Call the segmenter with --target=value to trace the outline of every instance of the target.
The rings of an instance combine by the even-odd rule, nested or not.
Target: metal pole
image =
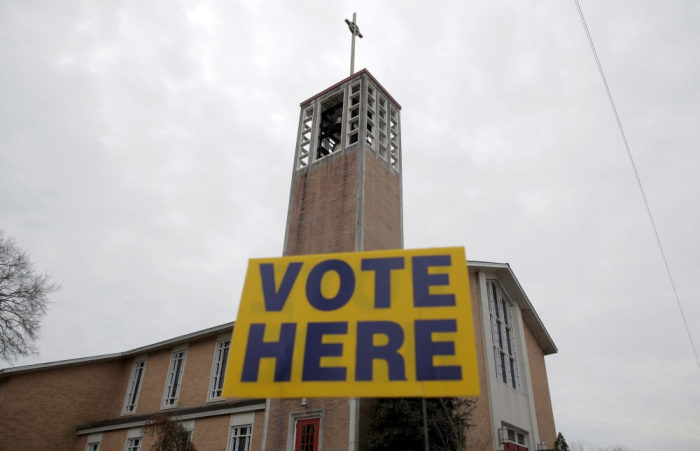
[[[355,37],[356,33],[352,30],[351,51],[351,60],[350,71],[350,75],[353,75],[354,71],[355,46]],[[356,23],[356,14],[355,12],[353,13],[352,24],[355,25]]]
[[[427,414],[426,401],[424,397],[422,399],[423,427],[424,431],[424,440],[425,446],[424,444],[425,451],[429,451],[429,440],[428,431]]]

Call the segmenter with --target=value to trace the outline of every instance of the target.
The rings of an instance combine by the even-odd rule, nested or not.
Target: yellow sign
[[[234,330],[225,379],[224,396],[249,397],[395,397],[474,396],[479,394],[476,348],[465,254],[463,248],[439,248],[435,249],[377,251],[312,255],[250,260]]]

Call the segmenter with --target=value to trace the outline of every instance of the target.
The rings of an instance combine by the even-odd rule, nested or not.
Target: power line
[[[618,113],[608,84],[605,76],[582,10],[580,5],[579,0],[574,0],[594,57],[597,66],[606,91],[620,132],[622,137],[627,154],[634,173],[656,240],[677,305],[682,318],[697,365],[700,367],[700,360],[677,290],[657,228],[631,151]]]

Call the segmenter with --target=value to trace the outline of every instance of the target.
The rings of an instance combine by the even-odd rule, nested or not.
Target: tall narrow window
[[[89,442],[91,443],[87,443],[87,445],[85,449],[87,451],[98,451],[100,443],[98,442]]]
[[[250,449],[252,432],[252,425],[248,424],[249,425],[240,425],[232,426],[230,431],[228,451],[249,451]]]
[[[319,418],[313,418],[309,419],[297,420],[296,427],[295,450],[304,451],[318,451],[319,432],[320,420]]]
[[[497,379],[501,380],[505,383],[517,389],[520,385],[515,337],[512,313],[512,307],[509,299],[505,295],[495,280],[489,280],[487,283],[492,336],[496,374]]]
[[[135,411],[145,371],[146,359],[144,358],[134,362],[130,379],[123,407],[123,413],[131,413]]]
[[[176,406],[181,385],[183,371],[185,362],[186,350],[182,350],[174,351],[171,358],[171,362],[167,378],[163,402],[163,407]]]
[[[222,391],[230,344],[230,340],[226,339],[227,340],[221,340],[216,343],[215,353],[212,370],[212,376],[210,384],[209,399],[216,399],[222,397]]]

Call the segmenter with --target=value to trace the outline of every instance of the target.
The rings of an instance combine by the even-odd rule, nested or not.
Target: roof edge
[[[179,336],[122,352],[71,359],[62,360],[0,369],[0,378],[8,375],[54,368],[72,366],[88,363],[105,361],[134,356],[162,348],[168,347],[190,340],[220,333],[232,328],[235,322],[229,322],[223,324]]]
[[[558,349],[552,338],[528,297],[519,281],[508,263],[499,263],[480,261],[467,261],[468,268],[477,269],[485,269],[500,273],[510,279],[511,285],[518,293],[508,293],[512,295],[516,294],[521,302],[520,307],[523,313],[523,319],[531,329],[534,335],[545,355],[549,355],[557,353]]]
[[[359,77],[363,74],[367,74],[370,79],[377,85],[391,101],[400,110],[402,109],[401,105],[395,99],[383,86],[369,71],[368,69],[364,68],[358,71],[325,89],[300,103],[300,107],[302,107],[319,97],[335,89],[349,81],[354,78]]]

